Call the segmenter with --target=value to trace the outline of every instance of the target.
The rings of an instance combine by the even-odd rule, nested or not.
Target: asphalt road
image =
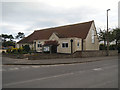
[[[118,88],[118,58],[115,59],[98,61],[94,62],[81,63],[77,64],[59,65],[48,65],[44,66],[36,65],[4,65],[3,68],[3,88]]]

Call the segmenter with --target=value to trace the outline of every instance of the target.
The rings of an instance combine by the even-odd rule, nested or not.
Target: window
[[[43,51],[47,52],[51,50],[50,49],[48,46],[45,46],[43,49]]]
[[[68,48],[68,43],[62,43],[62,47],[64,48]]]
[[[38,44],[38,47],[42,47],[42,45],[40,44]]]
[[[77,44],[78,48],[79,46],[79,41]]]
[[[94,30],[92,30],[92,43],[96,42],[95,41],[94,34]]]

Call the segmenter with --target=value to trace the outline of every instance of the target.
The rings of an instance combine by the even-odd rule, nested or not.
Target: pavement
[[[105,56],[101,57],[96,57],[82,58],[73,58],[59,59],[51,59],[37,60],[28,60],[27,58],[23,59],[15,59],[7,57],[2,57],[2,64],[5,65],[49,65],[64,64],[69,64],[80,63],[91,62],[105,60],[116,59],[119,57],[117,56]]]
[[[3,79],[2,77],[3,84],[3,88],[111,88],[111,90],[114,88],[118,88],[118,58],[114,56],[115,57],[104,57],[88,58],[84,58],[81,60],[99,60],[100,61],[83,63],[65,64],[47,65],[7,65],[2,65],[2,70],[0,70],[1,73],[2,71]],[[72,62],[73,60],[78,61],[82,59],[78,58],[77,58],[75,59],[63,59],[67,62],[69,60]],[[32,62],[38,63],[43,62],[41,61],[34,61]],[[45,62],[49,61],[48,60],[46,61],[42,60]],[[21,62],[22,63],[23,63],[22,59]],[[28,61],[29,63],[32,61]],[[6,58],[2,59],[5,60],[5,59]],[[53,61],[55,60],[50,60]],[[56,61],[57,63],[57,60]]]

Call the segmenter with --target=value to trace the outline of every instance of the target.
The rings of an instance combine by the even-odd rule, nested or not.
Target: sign
[[[49,52],[50,51],[50,47],[48,46],[44,46],[43,49],[44,52]]]

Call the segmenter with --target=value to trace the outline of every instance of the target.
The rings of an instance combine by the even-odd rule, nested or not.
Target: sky
[[[0,23],[0,33],[8,34],[12,34],[13,36],[17,35],[18,32],[22,32],[26,34],[24,35],[27,36],[36,30],[40,30],[41,29],[54,27],[66,25],[73,24],[90,21],[93,20],[95,21],[95,25],[97,29],[98,33],[101,27],[102,31],[104,29],[106,29],[106,17],[107,9],[111,9],[109,12],[109,27],[110,29],[118,27],[118,4],[119,0],[1,0],[0,5],[0,13],[1,11],[0,20],[2,20]]]
[[[119,7],[118,10],[118,26],[120,29],[120,0],[118,6]]]

